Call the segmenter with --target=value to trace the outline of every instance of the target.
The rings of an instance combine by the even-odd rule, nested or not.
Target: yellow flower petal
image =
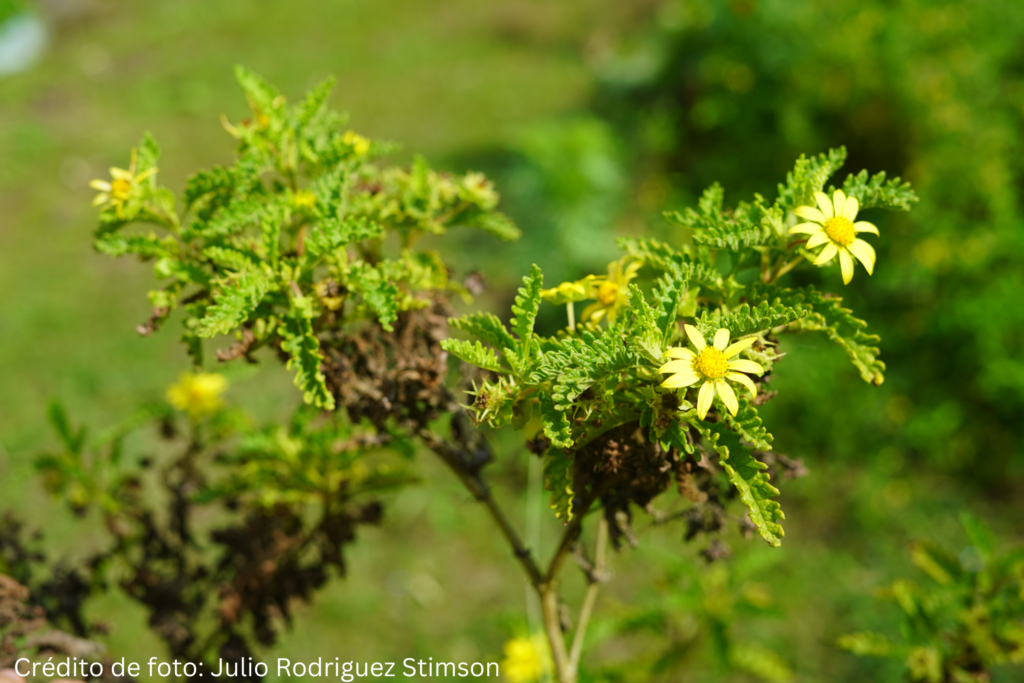
[[[875,251],[871,245],[865,241],[860,239],[855,239],[847,248],[863,265],[870,276],[873,272],[873,267],[875,263],[876,257]]]
[[[808,206],[802,206],[797,208],[796,208],[794,212],[796,216],[812,221],[815,221],[823,224],[827,219],[825,215],[816,208]]]
[[[843,216],[843,213],[847,199],[846,195],[841,189],[837,189],[833,195],[833,207],[835,216]]]
[[[720,327],[716,332],[714,337],[713,344],[714,348],[720,351],[724,351],[729,342],[730,336],[729,330]]]
[[[687,359],[692,361],[696,354],[691,349],[683,347],[673,347],[665,350],[665,357],[681,359]]]
[[[854,223],[854,232],[869,232],[879,236],[878,228],[870,222],[861,221]]]
[[[761,376],[764,372],[763,366],[753,361],[745,359],[739,359],[728,362],[728,370],[733,371],[755,374]]]
[[[684,324],[684,331],[698,352],[702,351],[706,347],[706,343],[703,337],[695,327],[688,324]]]
[[[131,180],[133,176],[132,172],[127,170],[114,167],[112,167],[108,170],[113,179],[120,179]]]
[[[99,206],[108,202],[110,198],[109,194],[104,193],[99,195],[93,200],[92,205],[95,206]]]
[[[752,397],[756,397],[757,393],[757,386],[747,375],[737,372],[729,372],[724,376],[729,380],[734,381],[744,386],[750,393]]]
[[[788,232],[788,234],[802,233],[803,234],[810,234],[823,233],[823,226],[817,223],[799,223],[792,227]],[[806,206],[801,208],[807,208]]]
[[[848,284],[852,279],[854,272],[854,265],[853,258],[847,248],[843,248],[839,250],[839,258],[844,284]]]
[[[699,418],[704,420],[712,404],[715,394],[715,388],[712,382],[705,382],[701,387],[698,396],[697,413]]]
[[[689,359],[685,359],[681,360],[672,360],[662,365],[658,370],[659,373],[677,373],[681,372],[692,371],[693,362]]]
[[[752,336],[735,342],[722,352],[726,359],[731,358],[749,347],[757,341],[758,337]]]
[[[821,211],[826,218],[832,218],[835,214],[832,202],[826,194],[822,192],[816,192],[814,195],[818,205]]]
[[[738,400],[736,395],[732,388],[724,380],[719,380],[716,384],[716,391],[731,414],[734,416],[738,413]]]
[[[841,215],[851,222],[853,222],[859,210],[859,202],[856,197],[848,197],[845,204]]]
[[[838,250],[837,246],[830,241],[815,260],[813,265],[822,265],[832,260],[835,256]]]
[[[691,370],[687,370],[672,375],[665,380],[660,386],[671,389],[691,386],[697,382],[700,378]]]
[[[109,182],[97,179],[96,179],[89,182],[89,187],[96,190],[105,192],[109,192],[111,189],[111,185]]]
[[[809,238],[805,245],[806,249],[813,249],[830,241],[830,239],[825,231],[820,231]]]

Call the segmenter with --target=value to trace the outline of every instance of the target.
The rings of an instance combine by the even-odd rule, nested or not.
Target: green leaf
[[[844,164],[847,154],[845,146],[828,150],[828,153],[809,158],[804,155],[799,157],[792,172],[788,173],[786,183],[778,186],[779,196],[777,203],[788,212],[800,206],[815,206],[814,193],[822,190],[826,181]]]
[[[205,317],[199,321],[197,331],[198,337],[211,338],[220,334],[227,334],[234,330],[252,314],[269,291],[273,288],[273,284],[267,277],[256,271],[249,270],[244,272],[236,279],[222,285],[219,292],[214,298],[214,305],[207,309]]]
[[[763,421],[759,416],[755,407],[749,403],[741,405],[735,417],[726,413],[726,421],[730,428],[737,433],[748,443],[758,450],[763,451],[771,450],[772,436],[763,425]],[[746,391],[744,388],[738,391]]]
[[[836,643],[841,648],[859,656],[887,657],[893,654],[895,649],[892,642],[885,636],[874,632],[858,632],[841,636]]]
[[[335,78],[329,77],[308,91],[303,101],[298,105],[296,113],[296,121],[300,126],[304,126],[310,123],[321,111],[335,84]]]
[[[380,237],[383,233],[383,226],[364,217],[354,217],[344,220],[333,218],[324,219],[312,228],[306,240],[307,253],[314,258],[330,253],[347,245],[360,241]]]
[[[263,79],[239,64],[235,69],[236,80],[248,97],[253,108],[268,115],[275,109],[274,104],[275,99],[279,97],[279,92]]]
[[[379,269],[364,262],[353,263],[350,273],[349,282],[350,289],[360,294],[364,300],[376,315],[382,327],[388,331],[393,331],[392,323],[397,319],[397,301],[398,289],[395,284],[386,280]]]
[[[571,448],[573,444],[571,425],[564,410],[558,410],[550,397],[544,395],[540,397],[541,420],[544,433],[555,448],[567,449]]]
[[[766,472],[767,466],[754,458],[748,448],[742,445],[738,434],[730,430],[726,424],[697,421],[692,424],[705,438],[710,446],[719,454],[720,463],[748,508],[751,521],[756,525],[762,537],[773,547],[780,546],[784,531],[778,520],[786,518],[778,502],[771,499],[780,493],[770,482]]]
[[[318,340],[314,334],[311,321],[304,318],[289,317],[285,317],[281,333],[283,340],[281,349],[290,355],[286,369],[295,371],[295,385],[302,391],[305,402],[330,411],[335,407],[334,396],[327,390],[325,377],[321,371],[323,357]]]
[[[727,212],[723,210],[723,189],[716,183],[706,190],[699,201],[697,211],[689,207],[682,212],[665,212],[665,217],[670,221],[694,230],[693,243],[716,249],[723,249],[737,252],[771,243],[781,231],[783,212],[778,206],[766,207],[764,197],[756,194],[754,203],[740,202],[734,210]]]
[[[73,428],[62,404],[54,402],[49,405],[49,415],[50,421],[60,437],[67,450],[72,453],[80,454],[84,447],[88,429],[84,426],[77,431]]]
[[[572,479],[573,463],[572,458],[564,451],[550,448],[545,456],[544,467],[544,487],[550,494],[550,506],[555,512],[556,517],[564,523],[571,521],[573,516],[572,504],[574,493],[572,486]]]
[[[629,255],[658,270],[668,270],[669,262],[677,260],[679,253],[668,244],[652,238],[638,237],[619,237],[616,241],[618,248]]]
[[[793,290],[772,286],[758,285],[752,293],[751,297],[777,299],[787,306],[800,306],[809,309],[808,315],[791,323],[789,329],[795,331],[821,331],[844,350],[865,381],[878,385],[883,384],[885,364],[878,359],[880,351],[877,345],[880,340],[879,336],[866,333],[867,323],[853,316],[852,311],[841,306],[842,299],[837,296],[823,294],[811,287],[801,290]]]
[[[515,340],[505,326],[497,316],[487,312],[479,312],[456,318],[449,319],[449,324],[455,329],[463,331],[476,337],[485,343],[500,349],[514,350],[516,345]]]
[[[886,181],[886,175],[884,171],[869,177],[866,169],[856,175],[850,174],[844,182],[842,188],[845,194],[858,198],[860,209],[880,208],[904,211],[909,211],[912,204],[919,200],[908,182],[902,182],[899,177]]]
[[[234,188],[235,182],[235,175],[232,170],[220,166],[207,170],[202,170],[189,177],[184,194],[184,201],[187,209],[191,209],[200,200],[212,194],[228,196]]]
[[[962,511],[959,515],[959,520],[967,535],[972,544],[982,552],[987,557],[992,555],[995,550],[995,544],[994,537],[991,530],[975,516],[966,511]]]
[[[451,339],[441,340],[441,348],[472,365],[496,372],[503,372],[504,370],[492,349],[484,347],[479,341],[473,342]]]
[[[521,231],[509,217],[504,214],[496,212],[481,212],[469,221],[471,225],[483,231],[491,234],[505,241],[513,241],[519,239],[522,235]]]
[[[757,644],[749,643],[750,644],[731,645],[729,652],[729,663],[735,668],[748,673],[762,680],[774,683],[784,683],[793,680],[793,672],[786,664],[777,653]]]
[[[137,149],[136,170],[137,175],[152,168],[157,168],[157,164],[160,156],[160,148],[151,134],[147,131]],[[151,184],[156,180],[150,180]]]
[[[521,357],[525,360],[529,358],[532,344],[533,330],[541,301],[541,292],[543,285],[543,275],[539,266],[533,264],[529,275],[523,278],[523,286],[519,288],[512,310],[515,316],[511,321],[512,329],[520,339]]]
[[[175,244],[172,237],[169,242],[165,239],[158,238],[153,232],[146,235],[138,234],[127,234],[119,232],[99,234],[94,241],[94,248],[99,252],[114,257],[118,257],[128,254],[137,254],[141,259],[160,258],[166,256],[170,253],[168,248],[169,244]]]
[[[695,325],[708,340],[718,328],[727,328],[734,339],[785,325],[805,317],[809,314],[806,308],[786,305],[778,300],[771,302],[763,300],[753,309],[748,303],[744,303],[723,315],[720,308],[711,313],[704,311],[700,317],[695,320]]]
[[[213,262],[216,266],[230,270],[240,272],[250,267],[254,267],[256,263],[253,255],[235,249],[217,246],[211,246],[203,250],[202,255],[206,258]]]

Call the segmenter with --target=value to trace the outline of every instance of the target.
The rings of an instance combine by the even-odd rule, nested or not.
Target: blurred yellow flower
[[[757,393],[757,387],[745,373],[760,375],[764,372],[763,366],[753,361],[743,359],[729,360],[756,342],[758,337],[748,337],[729,345],[730,331],[724,328],[718,329],[714,337],[713,344],[709,346],[697,328],[687,324],[683,329],[696,350],[683,347],[668,348],[664,356],[675,359],[658,368],[660,373],[672,373],[660,386],[667,388],[678,388],[687,387],[701,382],[697,406],[698,417],[704,420],[716,395],[720,397],[730,413],[735,416],[738,410],[738,400],[735,393],[726,380],[736,382],[747,388],[753,398]]]
[[[635,277],[642,264],[638,261],[629,262],[629,256],[609,264],[606,276],[587,275],[584,279],[573,282],[565,282],[554,288],[542,290],[541,295],[544,300],[556,304],[570,303],[586,299],[597,300],[585,308],[581,315],[581,321],[597,323],[605,317],[613,324],[616,320],[618,311],[627,304],[628,285]]]
[[[317,199],[313,192],[306,190],[300,190],[294,193],[293,201],[294,207],[304,210],[311,210],[315,208],[317,203]]]
[[[124,220],[128,219],[123,209],[129,200],[138,196],[141,182],[158,172],[156,168],[150,168],[136,176],[137,156],[137,150],[132,149],[129,169],[124,169],[113,167],[109,169],[111,180],[107,181],[96,179],[89,183],[90,187],[100,192],[93,201],[93,206],[100,206],[104,209],[112,208],[116,210],[118,217]]]
[[[342,137],[342,141],[351,147],[357,156],[364,156],[369,150],[371,145],[370,140],[358,134],[351,130],[347,130]]]
[[[166,399],[175,409],[187,412],[194,419],[218,411],[223,405],[222,394],[227,390],[228,382],[224,376],[216,373],[186,373],[181,374],[179,381],[167,388]]]
[[[842,190],[836,190],[831,200],[825,193],[817,192],[815,196],[819,208],[804,206],[796,208],[795,215],[813,222],[799,223],[789,230],[790,234],[801,233],[810,235],[805,248],[810,249],[825,245],[814,261],[815,266],[830,262],[838,254],[844,285],[852,280],[854,269],[854,257],[862,263],[869,275],[873,272],[876,256],[870,244],[856,237],[858,233],[868,232],[879,235],[877,227],[865,221],[854,222],[860,206],[856,197],[847,197]]]
[[[502,663],[501,669],[505,678],[514,683],[534,683],[541,680],[542,676],[551,669],[551,663],[548,643],[544,634],[536,634],[531,637],[518,637],[506,642],[504,646],[505,658]]]

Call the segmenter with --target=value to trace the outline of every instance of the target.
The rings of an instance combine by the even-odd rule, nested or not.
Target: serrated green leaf
[[[496,372],[502,372],[503,368],[493,350],[482,346],[479,341],[473,342],[451,339],[441,340],[441,348],[472,365]]]
[[[806,308],[786,305],[777,300],[771,303],[764,299],[753,309],[747,302],[724,314],[718,309],[711,313],[704,311],[700,317],[695,320],[695,325],[707,339],[711,338],[717,329],[724,328],[729,330],[733,338],[737,338],[782,326],[805,317],[809,314]]]
[[[204,338],[211,338],[219,334],[227,334],[234,330],[252,314],[265,296],[273,287],[273,283],[265,276],[256,271],[250,270],[244,272],[236,279],[222,285],[219,292],[214,298],[214,304],[206,310],[206,316],[198,322],[197,335]]]
[[[286,317],[281,331],[282,339],[281,349],[290,355],[286,369],[295,371],[295,385],[302,391],[305,402],[329,411],[335,408],[334,396],[327,390],[325,377],[321,371],[323,357],[318,340],[314,334],[311,321],[304,318]]]
[[[191,209],[198,201],[212,194],[228,194],[235,186],[235,176],[234,171],[220,166],[216,166],[208,170],[202,170],[189,177],[184,194],[184,202],[187,209]]]
[[[99,234],[94,241],[94,248],[99,252],[110,256],[119,257],[128,254],[135,254],[143,259],[166,257],[170,252],[168,248],[169,244],[165,239],[158,238],[153,232],[146,235],[138,234],[127,234],[119,232]],[[170,242],[173,244],[173,237]]]
[[[828,153],[809,158],[802,154],[798,159],[793,170],[787,174],[786,183],[778,186],[779,197],[777,201],[784,210],[791,211],[800,206],[815,206],[814,193],[822,190],[829,177],[839,170],[845,161],[847,154],[845,146],[828,150]]]
[[[532,345],[533,329],[541,301],[541,292],[543,285],[543,275],[539,266],[533,264],[529,275],[523,278],[523,286],[519,288],[512,309],[514,316],[511,321],[512,329],[520,339],[520,355],[524,360],[529,358]]]
[[[879,208],[905,211],[909,211],[912,204],[919,200],[908,182],[904,182],[898,177],[886,181],[886,175],[884,171],[869,177],[866,169],[856,175],[850,174],[844,182],[842,188],[845,194],[857,198],[861,209]]]
[[[539,401],[541,410],[541,421],[545,436],[549,439],[556,448],[567,449],[571,448],[573,444],[571,425],[564,410],[557,410],[552,399],[547,396],[542,396]]]
[[[350,271],[349,288],[359,294],[374,313],[383,328],[388,331],[393,331],[392,323],[397,320],[397,307],[396,298],[398,294],[398,289],[394,283],[386,280],[380,269],[363,262],[356,262]]]
[[[771,450],[773,438],[764,426],[763,422],[754,406],[749,404],[742,404],[735,417],[726,412],[726,421],[730,428],[737,433],[748,443],[758,450],[763,451]]]
[[[274,109],[273,104],[275,99],[279,97],[279,92],[263,79],[239,64],[235,69],[235,78],[249,99],[252,106],[265,114],[269,114]]]
[[[841,297],[825,295],[811,287],[800,290],[793,290],[771,285],[756,285],[751,294],[753,298],[777,300],[786,306],[803,307],[809,314],[789,324],[789,329],[795,331],[822,331],[835,343],[841,347],[858,370],[863,380],[880,386],[884,380],[885,364],[878,359],[880,351],[877,345],[880,340],[879,336],[866,333],[867,323],[853,316],[852,311],[841,306]]]
[[[476,337],[482,341],[496,348],[506,350],[515,350],[516,342],[509,331],[497,316],[486,312],[479,312],[456,318],[449,319],[449,323],[452,328],[463,331]]]
[[[554,510],[556,517],[564,523],[571,521],[573,517],[572,503],[574,495],[572,484],[573,461],[564,451],[550,448],[545,456],[544,469],[544,487],[550,494],[550,506]]]
[[[298,106],[296,112],[296,121],[301,126],[306,126],[320,113],[335,84],[335,78],[329,77],[308,91],[304,99]]]
[[[778,502],[771,499],[780,493],[770,482],[766,472],[767,466],[754,458],[749,448],[742,445],[739,435],[731,430],[726,424],[697,421],[692,424],[719,455],[720,463],[730,480],[737,489],[741,499],[747,506],[751,520],[757,527],[762,537],[773,547],[780,546],[784,531],[778,520],[786,518]]]
[[[217,246],[211,246],[203,250],[202,255],[219,267],[238,272],[245,270],[246,268],[256,266],[253,255],[235,249]]]

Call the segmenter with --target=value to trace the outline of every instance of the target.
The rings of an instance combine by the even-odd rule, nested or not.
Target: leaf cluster
[[[400,312],[427,307],[435,294],[469,294],[453,280],[438,253],[415,246],[422,235],[441,235],[454,226],[474,227],[506,240],[518,237],[518,230],[507,217],[495,211],[499,196],[484,175],[472,172],[459,176],[434,171],[418,156],[409,168],[381,166],[378,161],[395,146],[370,140],[343,128],[344,117],[326,107],[333,81],[324,81],[294,105],[259,76],[239,67],[235,73],[251,107],[250,119],[223,125],[239,144],[235,162],[191,175],[178,205],[171,191],[159,185],[155,171],[161,151],[149,135],[137,150],[131,171],[138,180],[125,203],[105,206],[95,236],[95,249],[110,256],[132,255],[149,262],[162,287],[149,292],[154,314],[139,331],[150,334],[175,310],[182,309],[185,341],[196,365],[204,363],[204,340],[233,334],[238,342],[217,357],[247,357],[263,346],[283,354],[307,402],[330,410],[335,404],[321,371],[323,334],[368,319],[391,331]],[[148,232],[128,231],[129,223],[155,226]]]

